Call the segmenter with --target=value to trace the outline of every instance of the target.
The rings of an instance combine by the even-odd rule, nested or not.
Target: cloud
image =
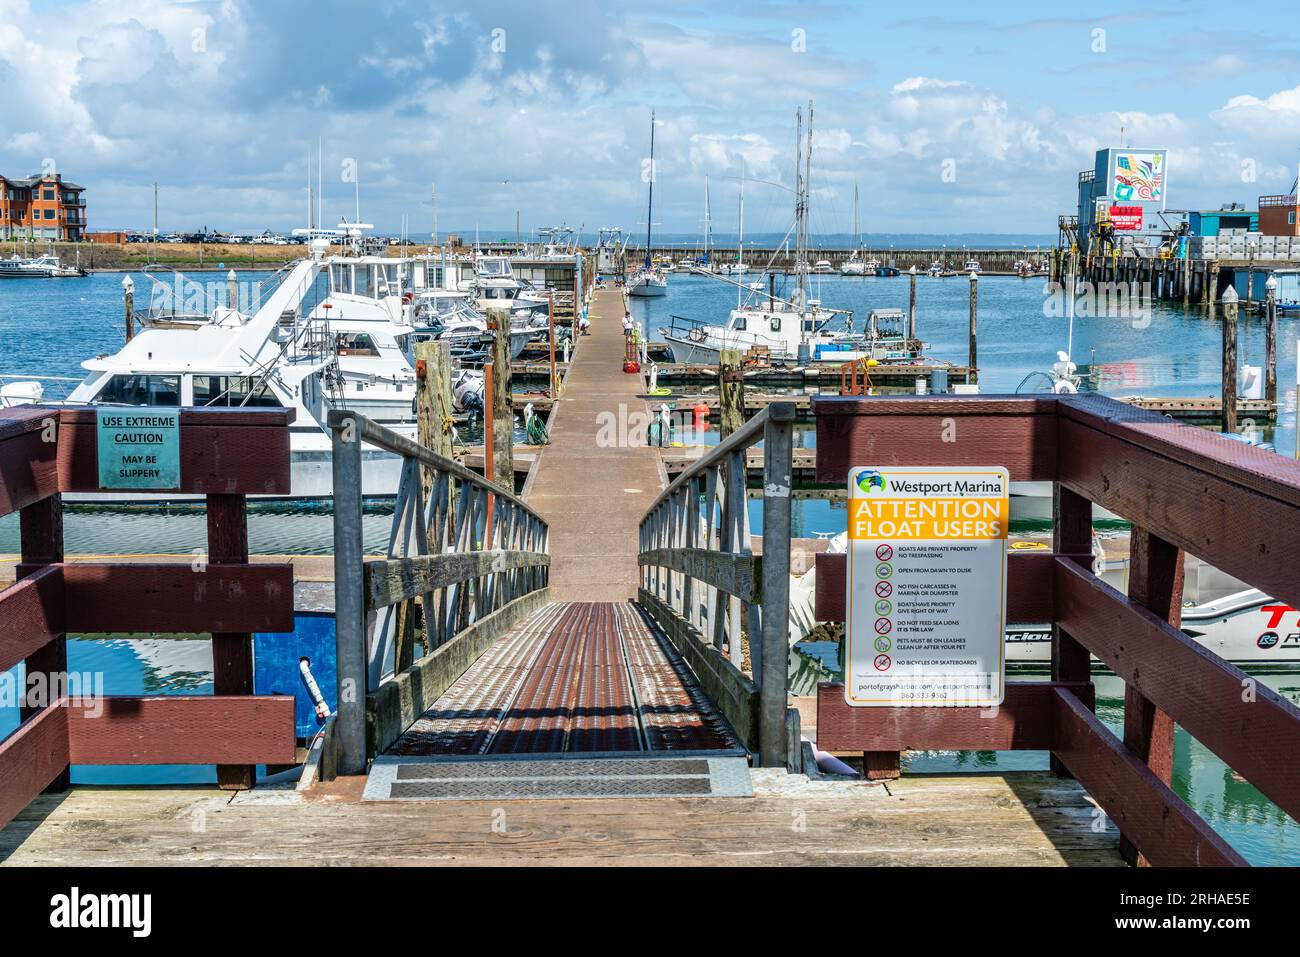
[[[1014,24],[992,12],[985,21],[913,20],[886,40],[848,5],[759,3],[739,15],[678,2],[644,8],[580,0],[544,12],[524,0],[457,6],[405,0],[361,6],[349,0],[307,2],[84,0],[55,7],[0,0],[1,171],[25,175],[49,160],[88,188],[92,226],[142,226],[150,216],[153,181],[160,182],[164,227],[287,228],[302,224],[306,151],[324,143],[326,218],[353,210],[353,187],[339,176],[344,160],[356,160],[364,217],[389,230],[430,217],[429,182],[437,182],[443,228],[501,227],[520,210],[525,223],[636,224],[644,220],[642,170],[652,106],[660,117],[655,217],[665,231],[698,229],[704,175],[728,203],[742,165],[754,185],[746,194],[746,219],[782,232],[790,215],[788,193],[793,167],[795,109],[815,100],[814,188],[819,227],[847,229],[853,182],[863,186],[864,219],[878,229],[1053,231],[1056,214],[1073,206],[1076,172],[1092,165],[1093,150],[1118,140],[1171,149],[1171,204],[1196,206],[1243,198],[1242,162],[1253,159],[1262,192],[1285,188],[1300,108],[1300,87],[1246,90],[1244,80],[1266,83],[1250,60],[1251,36],[1189,30],[1178,47],[1215,76],[1201,93],[1187,92],[1197,81],[1140,85],[1133,78],[1153,76],[1144,56],[1089,58],[1090,73],[1014,38],[1027,30],[1075,33],[1094,18]],[[1132,17],[1101,17],[1117,50],[1127,43]],[[1011,53],[985,57],[991,40]],[[793,29],[805,30],[806,46],[792,43]],[[946,50],[925,53],[939,35]]]

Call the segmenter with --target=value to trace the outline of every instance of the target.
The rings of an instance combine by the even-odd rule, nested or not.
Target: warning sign
[[[845,697],[853,706],[991,706],[1001,703],[1004,692],[1004,648],[1006,547],[1009,518],[1009,480],[1006,468],[858,468],[850,471],[849,504]]]
[[[180,486],[180,437],[178,409],[129,409],[100,407],[98,411],[98,460],[99,488],[104,489],[142,489],[175,490]]]

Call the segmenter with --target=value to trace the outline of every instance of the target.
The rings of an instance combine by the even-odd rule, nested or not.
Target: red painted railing
[[[1008,559],[1008,623],[1053,623],[1052,682],[1008,682],[1005,702],[997,709],[848,707],[840,685],[822,685],[818,697],[818,746],[829,751],[863,751],[868,773],[879,778],[898,774],[898,752],[906,749],[1051,750],[1054,766],[1075,776],[1122,831],[1121,849],[1131,861],[1169,865],[1244,864],[1243,859],[1170,789],[1174,724],[1180,725],[1293,818],[1300,817],[1300,709],[1179,631],[1184,552],[1190,553],[1293,607],[1300,607],[1300,466],[1283,458],[1100,396],[828,399],[815,401],[819,482],[843,484],[852,465],[1006,465],[1013,480],[1054,482],[1054,551],[1011,554]],[[1100,505],[1132,522],[1129,594],[1121,594],[1091,574],[1091,503]],[[1090,653],[1126,681],[1123,739],[1113,735],[1093,714]],[[844,555],[817,556],[817,619],[844,620]]]
[[[0,592],[0,672],[26,662],[21,727],[0,742],[0,827],[43,790],[66,788],[69,764],[217,764],[219,785],[230,788],[252,787],[255,764],[291,764],[295,761],[294,700],[288,696],[253,696],[252,632],[293,630],[293,576],[290,564],[248,564],[246,495],[289,493],[289,410],[182,410],[180,416],[180,492],[207,499],[208,554],[190,563],[64,563],[62,493],[98,491],[96,410],[24,406],[0,410],[0,515],[20,512],[21,557],[16,584]],[[215,695],[89,698],[83,689],[68,695],[66,637],[67,632],[211,632]]]

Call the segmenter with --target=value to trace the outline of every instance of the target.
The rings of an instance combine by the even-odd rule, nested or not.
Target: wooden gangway
[[[62,562],[61,492],[94,490],[95,433],[85,411],[0,410],[0,513],[21,512],[24,560],[16,584],[0,592],[0,652],[34,673],[58,675],[67,631],[211,631],[217,694],[113,699],[94,717],[62,698],[30,711],[0,749],[0,859],[8,863],[172,863],[619,862],[636,845],[638,862],[1117,864],[1243,864],[1241,857],[1170,789],[1175,721],[1292,816],[1300,812],[1300,711],[1182,634],[1177,627],[1184,549],[1295,606],[1300,469],[1288,461],[1099,397],[932,397],[817,400],[817,479],[837,486],[853,464],[1005,464],[1014,479],[1055,483],[1054,550],[1010,558],[1008,620],[1054,623],[1052,680],[1011,684],[999,708],[847,708],[837,685],[823,686],[814,703],[789,699],[787,651],[793,406],[773,402],[668,484],[648,447],[601,444],[592,423],[638,401],[622,374],[617,302],[601,299],[592,336],[581,341],[550,447],[524,497],[348,411],[334,414],[335,596],[339,694],[295,784],[254,782],[253,764],[294,765],[292,699],[253,694],[249,633],[290,627],[291,568],[247,561],[243,496],[287,486],[288,422],[283,412],[183,412],[183,490],[207,497],[211,556],[202,566]],[[220,790],[70,788],[68,765],[88,763],[216,763]],[[362,554],[360,466],[364,448],[402,457],[402,478],[385,555]],[[1050,752],[1054,771],[909,776],[899,753],[910,749]],[[1131,594],[1117,594],[1090,573],[1092,502],[1133,520]],[[1090,652],[1128,683],[1122,737],[1094,716]],[[818,618],[843,619],[843,560],[818,556]],[[813,743],[827,751],[862,754],[865,778],[829,778],[819,772]],[[754,549],[747,492],[749,469],[761,467],[762,550]],[[556,552],[587,543],[595,556],[566,564]],[[489,832],[482,822],[501,806],[511,827]]]

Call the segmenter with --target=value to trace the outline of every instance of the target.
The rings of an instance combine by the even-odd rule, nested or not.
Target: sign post
[[[995,706],[1002,702],[1005,684],[1006,550],[1009,519],[1009,478],[1006,468],[858,467],[849,472],[849,504],[845,698],[850,706]]]
[[[179,409],[99,407],[97,411],[97,439],[99,488],[104,489],[142,489],[175,490],[180,488],[180,448]]]

